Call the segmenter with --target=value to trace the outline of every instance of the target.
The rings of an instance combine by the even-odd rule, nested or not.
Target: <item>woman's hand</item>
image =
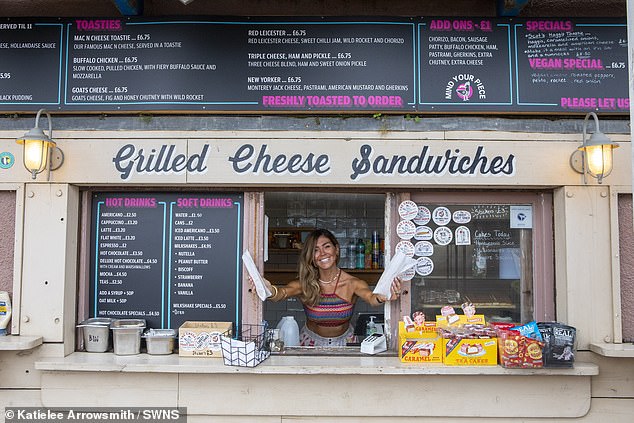
[[[262,279],[266,288],[269,292],[273,292],[274,291],[272,285],[267,279],[263,278]],[[252,292],[256,292],[256,287],[254,282],[251,276],[249,274],[248,276],[248,281]]]
[[[399,298],[401,291],[401,281],[397,276],[392,282],[390,290],[391,294],[390,299],[391,301],[396,300]]]

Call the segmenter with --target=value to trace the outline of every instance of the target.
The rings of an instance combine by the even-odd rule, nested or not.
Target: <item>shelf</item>
[[[382,274],[384,269],[345,269],[341,269],[347,273],[354,274],[364,273],[365,274]],[[298,273],[297,269],[265,269],[263,273]]]
[[[511,304],[502,304],[480,303],[473,303],[476,309],[508,309],[515,310],[517,307],[517,305]],[[441,308],[447,304],[424,304],[424,308]],[[456,307],[461,306],[458,304],[448,304]]]
[[[44,339],[40,336],[8,335],[0,337],[0,350],[5,351],[9,351],[28,350],[36,347],[42,344],[43,340]]]

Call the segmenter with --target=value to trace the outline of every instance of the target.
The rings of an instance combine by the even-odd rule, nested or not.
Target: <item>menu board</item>
[[[599,19],[433,18],[379,18],[370,20],[330,17],[242,18],[174,18],[68,19],[49,22],[10,19],[0,25],[0,111],[29,111],[45,107],[50,111],[86,112],[173,111],[199,112],[318,113],[366,112],[537,113],[629,113],[627,26],[623,19]]]
[[[459,110],[493,110],[512,105],[511,42],[511,31],[509,22],[490,19],[429,19],[419,26],[420,52],[420,84],[419,103],[434,110],[454,111]]]
[[[14,22],[8,21],[0,24],[0,104],[5,108],[17,110],[27,107],[55,107],[61,104],[62,89],[61,85],[63,32],[63,24],[51,22]]]
[[[517,56],[516,103],[523,110],[574,112],[583,111],[614,112],[629,113],[627,28],[625,23],[599,20],[529,20],[514,25]]]
[[[87,30],[81,20],[69,25],[69,45],[66,104],[86,106],[98,110],[129,110],[150,105],[154,109],[188,108],[202,110],[361,110],[365,109],[414,110],[414,24],[410,22],[339,22],[333,21],[267,22],[159,21],[136,21],[118,21],[98,30]]]
[[[240,324],[240,297],[243,200],[242,194],[217,195],[190,193],[103,193],[93,197],[93,217],[90,296],[91,316],[97,317],[145,319],[150,328],[178,328],[184,321],[232,321],[236,326]]]

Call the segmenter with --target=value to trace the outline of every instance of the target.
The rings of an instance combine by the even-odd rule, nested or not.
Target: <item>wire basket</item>
[[[247,367],[255,367],[271,355],[269,347],[270,341],[270,331],[267,331],[267,324],[256,325],[248,324],[244,324],[240,332],[235,339],[231,337],[229,333],[226,333],[221,336],[221,343],[223,359],[225,365]]]

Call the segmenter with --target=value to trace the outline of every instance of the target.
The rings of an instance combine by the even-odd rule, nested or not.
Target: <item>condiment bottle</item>
[[[7,332],[6,328],[10,320],[12,311],[10,298],[8,292],[4,291],[0,291],[0,336],[6,336]]]
[[[366,325],[366,335],[369,336],[377,333],[376,323],[374,322],[375,316],[370,316],[370,319]]]
[[[359,269],[364,269],[365,265],[365,244],[363,240],[359,238],[357,245],[357,259],[356,268]]]

